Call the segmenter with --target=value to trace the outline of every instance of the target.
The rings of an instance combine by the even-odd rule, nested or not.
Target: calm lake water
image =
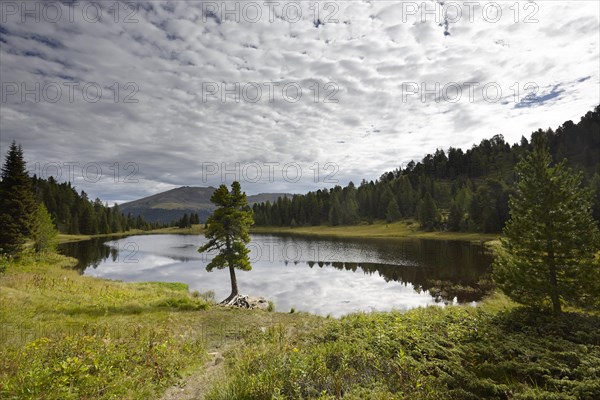
[[[292,236],[252,235],[251,250],[252,271],[236,271],[240,293],[266,297],[274,301],[278,311],[288,311],[292,308],[317,314],[337,316],[353,312],[398,309],[403,310],[431,304],[465,303],[479,301],[490,289],[489,272],[492,259],[491,253],[482,246],[465,242],[415,239],[385,240],[320,239]],[[214,291],[218,301],[230,294],[229,270],[216,270],[209,273],[204,269],[213,255],[197,253],[197,248],[206,241],[202,235],[170,235],[141,235],[111,240],[106,238],[60,245],[62,253],[79,259],[77,268],[85,275],[128,281],[159,281],[188,283],[190,290]]]

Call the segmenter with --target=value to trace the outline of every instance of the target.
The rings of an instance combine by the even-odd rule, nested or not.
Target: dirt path
[[[232,308],[214,307],[210,312],[199,314],[195,323],[202,327],[197,333],[203,337],[210,359],[205,364],[194,371],[178,385],[168,388],[160,400],[203,400],[214,386],[215,382],[224,382],[226,378],[226,358],[235,356],[234,349],[243,347],[247,337],[251,337],[253,332],[266,333],[270,327],[279,327],[274,331],[288,332],[303,331],[313,326],[321,326],[324,318],[307,314],[296,314],[272,312],[267,312],[260,310],[248,310]]]
[[[211,359],[205,363],[202,369],[191,374],[182,384],[171,387],[166,391],[161,400],[203,400],[210,390],[214,383],[225,376],[225,366],[223,354],[227,349],[224,347],[216,351],[216,350],[208,353]]]

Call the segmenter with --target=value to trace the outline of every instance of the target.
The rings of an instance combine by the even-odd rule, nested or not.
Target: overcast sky
[[[46,177],[61,168],[60,180],[71,179],[78,188],[111,203],[131,200],[179,186],[213,186],[238,178],[247,192],[299,192],[370,179],[439,148],[466,147],[500,133],[511,143],[539,128],[555,127],[569,119],[576,121],[600,102],[599,8],[597,1],[479,2],[410,2],[373,0],[336,2],[172,2],[118,3],[111,1],[77,3],[5,1],[1,2],[0,57],[2,92],[0,122],[2,156],[13,139],[23,146],[30,171]]]

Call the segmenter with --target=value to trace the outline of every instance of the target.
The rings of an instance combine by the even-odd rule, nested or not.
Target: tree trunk
[[[553,247],[551,242],[549,241],[547,245],[548,251],[549,280],[551,285],[551,292],[550,294],[553,307],[553,313],[556,315],[560,315],[562,311],[561,307],[558,284],[556,267]]]
[[[226,304],[228,303],[236,297],[239,293],[238,289],[236,276],[234,267],[230,263],[229,266],[230,275],[231,289],[231,294],[226,299],[222,301],[222,304]],[[230,251],[231,247],[230,240],[228,236],[226,239],[226,248],[228,252]]]
[[[560,298],[558,291],[557,283],[556,270],[555,266],[551,265],[550,274],[551,283],[553,286],[551,296],[553,307],[553,313],[556,315],[560,315],[562,311],[561,307]]]
[[[222,303],[228,303],[236,297],[239,293],[235,271],[235,267],[229,266],[230,275],[231,287],[231,293],[228,297],[228,298],[222,301]]]

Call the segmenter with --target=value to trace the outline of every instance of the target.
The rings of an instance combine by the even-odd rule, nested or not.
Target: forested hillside
[[[358,187],[351,182],[345,187],[338,186],[288,198],[280,198],[273,203],[265,202],[253,206],[256,225],[293,226],[326,224],[331,225],[350,225],[382,219],[391,222],[404,218],[416,218],[425,230],[443,229],[454,231],[500,232],[509,217],[508,201],[515,177],[514,168],[519,159],[530,147],[530,140],[522,136],[520,143],[512,144],[506,143],[502,135],[496,135],[467,150],[451,148],[446,151],[438,149],[432,154],[428,154],[419,162],[410,162],[406,167],[385,173],[375,181],[362,181]],[[568,121],[556,129],[538,130],[530,136],[545,136],[555,162],[566,158],[571,167],[584,173],[584,183],[595,192],[594,217],[600,221],[600,105],[585,115],[577,124]]]
[[[33,189],[38,201],[43,202],[50,214],[56,226],[61,233],[78,234],[102,234],[126,231],[133,229],[152,229],[160,226],[156,223],[149,223],[141,216],[135,217],[130,214],[125,215],[120,210],[118,204],[110,207],[98,198],[92,201],[84,191],[78,193],[69,182],[58,183],[53,177],[43,179],[33,176],[32,181]]]

